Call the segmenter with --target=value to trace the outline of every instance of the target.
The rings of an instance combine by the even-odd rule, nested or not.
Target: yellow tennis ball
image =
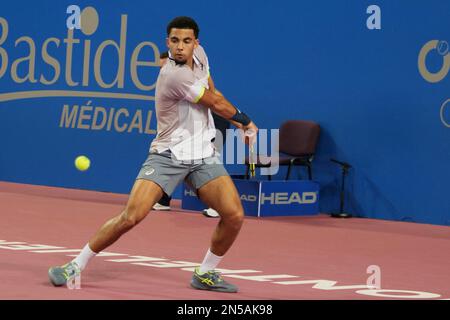
[[[78,156],[75,160],[75,166],[78,170],[82,171],[86,171],[90,166],[90,159],[85,156]]]

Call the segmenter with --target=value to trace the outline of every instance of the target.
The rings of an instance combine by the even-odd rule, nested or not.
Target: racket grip
[[[249,158],[250,174],[251,177],[255,177],[255,165],[254,152],[253,145],[250,145],[250,154]]]

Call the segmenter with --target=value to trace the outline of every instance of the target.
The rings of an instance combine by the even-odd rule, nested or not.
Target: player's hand
[[[247,126],[243,126],[242,130],[244,130],[245,138],[245,142],[246,144],[251,146],[252,145],[256,142],[257,132],[258,132],[258,128],[254,123],[252,120]]]

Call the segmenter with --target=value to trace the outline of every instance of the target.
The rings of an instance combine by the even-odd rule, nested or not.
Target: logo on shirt
[[[155,169],[153,168],[151,168],[144,173],[147,177],[148,176],[154,173]]]

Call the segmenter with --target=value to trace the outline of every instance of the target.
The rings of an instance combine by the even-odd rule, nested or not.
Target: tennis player
[[[216,136],[213,140],[216,150],[220,152],[226,140],[226,130],[230,128],[230,122],[214,112],[212,112],[213,119],[216,130]],[[171,197],[164,193],[161,199],[153,206],[153,210],[162,211],[170,211],[171,209],[170,205]],[[203,210],[203,215],[207,217],[217,218],[220,217],[219,213],[212,208],[208,208]],[[223,95],[215,87],[211,74],[210,73],[208,80],[208,90],[209,90],[219,95]],[[206,53],[201,45],[198,45],[194,50],[194,57],[197,56],[204,57],[208,61]],[[161,67],[165,64],[169,56],[169,52],[167,51],[160,54],[160,63]],[[219,134],[221,135],[219,138]],[[208,67],[209,69],[209,62]]]
[[[146,217],[152,207],[162,196],[164,192],[170,196],[178,184],[185,180],[197,192],[201,200],[220,214],[220,219],[212,235],[210,246],[200,266],[195,269],[190,283],[192,287],[197,289],[224,292],[238,292],[238,287],[225,281],[215,269],[234,242],[244,221],[244,212],[235,186],[225,169],[216,156],[212,139],[215,135],[214,123],[211,115],[212,111],[237,124],[240,129],[257,131],[257,127],[246,114],[240,111],[223,97],[209,90],[208,81],[209,74],[206,56],[194,56],[194,50],[199,44],[198,38],[199,30],[197,23],[189,17],[177,17],[168,24],[166,41],[169,49],[169,60],[161,69],[157,80],[155,101],[157,120],[157,135],[151,144],[148,158],[143,164],[132,189],[126,206],[121,213],[108,221],[97,231],[74,260],[62,266],[50,268],[48,272],[51,283],[56,286],[65,285],[71,278],[80,274],[95,255],[107,248]]]

